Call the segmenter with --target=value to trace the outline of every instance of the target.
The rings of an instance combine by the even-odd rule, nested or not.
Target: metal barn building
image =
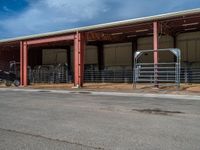
[[[174,56],[167,53],[158,53],[158,49],[165,49],[178,48],[181,52],[181,65],[180,78],[181,82],[191,82],[196,83],[200,82],[200,9],[195,9],[191,10],[177,12],[140,18],[116,22],[78,28],[42,34],[33,35],[8,39],[0,40],[0,70],[8,70],[9,62],[17,62],[15,65],[19,64],[19,73],[21,84],[22,86],[26,86],[30,83],[64,83],[73,82],[75,86],[81,86],[86,82],[116,82],[120,83],[125,82],[133,82],[134,53],[138,50],[154,50],[153,53],[147,54],[145,53],[141,60],[144,63],[149,63],[151,60],[153,64],[157,64],[160,62],[171,62],[175,60]]]

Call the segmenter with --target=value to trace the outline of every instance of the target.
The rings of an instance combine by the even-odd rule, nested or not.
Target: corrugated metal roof
[[[70,29],[57,31],[55,32],[51,32],[40,34],[31,35],[27,36],[18,37],[14,38],[4,39],[0,40],[0,43],[11,42],[23,40],[26,40],[36,38],[40,38],[50,36],[54,36],[62,34],[67,34],[74,33],[78,31],[79,32],[87,31],[99,29],[113,27],[117,26],[126,25],[137,23],[152,21],[156,21],[170,18],[175,17],[183,16],[193,14],[200,13],[200,8],[195,9],[187,10],[182,11],[169,13],[152,16],[145,17],[132,19],[121,21],[114,22],[102,24],[95,25],[83,27]]]

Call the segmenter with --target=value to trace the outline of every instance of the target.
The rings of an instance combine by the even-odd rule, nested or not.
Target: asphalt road
[[[121,96],[92,95],[89,93],[75,93],[61,94],[42,91],[29,92],[11,91],[0,91],[0,150],[57,150],[67,149],[72,150],[89,150],[102,149],[125,150],[200,150],[200,100],[188,100],[160,98],[131,97]]]

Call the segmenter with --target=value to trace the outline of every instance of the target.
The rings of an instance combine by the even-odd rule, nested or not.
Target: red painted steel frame
[[[20,85],[23,86],[23,43],[21,40],[20,45]]]
[[[155,78],[155,85],[157,88],[158,84],[157,86],[158,72],[157,68],[158,60],[158,22],[153,22],[153,41],[154,55],[154,64],[155,70],[154,68]]]
[[[65,41],[73,40],[75,39],[75,35],[71,34],[73,35],[69,35],[54,37],[48,37],[41,39],[36,39],[25,41],[20,41],[20,80],[21,86],[27,86],[28,84],[28,74],[27,70],[28,64],[28,46],[32,45],[48,43],[54,42]],[[78,68],[79,68],[78,75],[79,73],[77,84],[81,86],[82,86],[83,82],[83,67],[84,69],[83,60],[83,56],[82,56],[78,59],[79,64],[78,65],[79,67],[75,66]],[[82,38],[77,38],[80,40],[75,40],[78,46],[78,47],[74,49],[78,50],[78,56],[83,50],[81,49],[84,48],[82,42]],[[79,52],[80,50],[81,52]]]
[[[28,61],[28,46],[26,42],[24,42],[23,45],[23,86],[27,86],[28,84],[28,77],[27,79],[28,75],[27,73]]]
[[[154,22],[153,25],[153,41],[154,55],[154,64],[157,64],[158,62],[158,22]]]
[[[85,43],[86,45],[85,41],[85,37],[84,33],[76,33],[76,35],[74,41],[74,64],[75,62],[74,67],[74,85],[78,87],[82,87],[83,86],[84,72],[84,57]]]
[[[41,44],[53,42],[63,41],[74,40],[74,35],[66,35],[64,36],[54,37],[50,37],[42,39],[40,39],[28,40],[27,43],[29,45]]]

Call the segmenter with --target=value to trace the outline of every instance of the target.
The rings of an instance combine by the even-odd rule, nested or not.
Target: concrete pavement
[[[193,95],[195,94],[186,94],[188,95],[180,94],[169,94],[163,93],[165,94],[159,93],[155,93],[137,92],[116,92],[98,91],[84,90],[80,89],[74,90],[61,90],[43,89],[37,89],[19,88],[0,88],[0,91],[13,91],[18,92],[16,91],[23,92],[48,92],[60,94],[89,94],[93,95],[116,96],[133,97],[143,97],[150,98],[148,97],[155,98],[164,98],[186,100],[199,100],[200,102],[200,96],[199,94]]]
[[[91,149],[136,150],[141,150],[145,149],[152,150],[189,150],[200,150],[200,142],[200,101],[196,98],[179,99],[162,97],[133,96],[108,94],[97,94],[89,92],[60,92],[58,93],[47,90],[6,90],[0,89],[0,149],[73,149]]]

